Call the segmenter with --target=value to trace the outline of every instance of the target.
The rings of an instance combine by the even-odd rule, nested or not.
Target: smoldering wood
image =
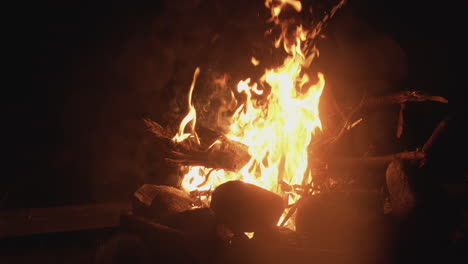
[[[253,232],[269,228],[274,227],[278,221],[285,207],[283,199],[278,195],[265,189],[259,187],[255,185],[239,181],[229,181],[217,187],[212,194],[211,207],[215,213],[219,222],[225,224],[236,233],[243,232]]]
[[[146,217],[150,219],[162,219],[171,215],[185,211],[190,210],[196,202],[189,194],[182,190],[169,186],[147,184],[143,184],[134,194],[132,200],[133,212],[137,215]]]

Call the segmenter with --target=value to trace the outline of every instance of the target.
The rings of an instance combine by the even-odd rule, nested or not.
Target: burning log
[[[285,207],[282,198],[278,195],[255,185],[239,181],[229,181],[217,187],[213,193],[211,207],[215,213],[219,222],[225,224],[235,232],[254,232],[273,228],[278,221]]]
[[[230,140],[224,136],[208,128],[202,128],[199,130],[203,131],[202,136],[206,135],[207,138],[201,142],[209,142],[209,144],[204,144],[198,145],[194,144],[190,144],[190,141],[185,141],[178,143],[173,142],[169,131],[156,122],[145,118],[144,121],[151,132],[165,144],[169,146],[172,151],[165,160],[170,164],[174,166],[203,166],[208,168],[232,170],[235,171],[243,167],[251,158],[248,152],[248,148],[242,143]]]
[[[183,152],[173,151],[172,153],[172,157],[165,160],[178,166],[202,166],[214,169],[222,169],[235,171],[241,169],[251,158],[247,151],[247,147],[241,143],[229,140],[223,137],[220,141],[221,148],[216,150],[196,151],[192,151],[188,150]]]
[[[169,186],[145,184],[133,194],[133,212],[137,215],[143,216],[152,219],[161,219],[169,216],[173,214],[189,210],[193,207],[195,200],[187,193],[179,189]]]

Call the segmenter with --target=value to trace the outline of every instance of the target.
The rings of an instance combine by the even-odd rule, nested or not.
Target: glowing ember
[[[215,170],[199,166],[189,167],[188,172],[184,177],[182,187],[188,191],[204,191],[211,190],[223,183],[232,180],[240,180],[251,183],[279,194],[291,204],[299,200],[300,194],[296,193],[294,188],[284,188],[281,186],[300,186],[311,185],[312,175],[308,165],[309,155],[308,147],[316,129],[321,129],[321,124],[319,116],[319,100],[325,85],[324,74],[318,74],[316,83],[311,83],[311,79],[305,70],[317,54],[316,48],[308,49],[310,54],[306,54],[305,49],[306,40],[317,37],[319,30],[315,29],[311,32],[306,31],[302,26],[297,26],[292,38],[286,35],[286,28],[282,25],[283,31],[275,43],[276,48],[283,42],[283,47],[288,55],[280,67],[266,70],[258,83],[252,82],[250,78],[240,81],[237,86],[237,92],[244,95],[246,99],[244,103],[238,107],[231,119],[231,125],[226,137],[246,145],[252,158],[243,168],[236,172],[231,172],[223,170]],[[178,134],[172,139],[177,143],[193,136],[199,144],[195,130],[196,112],[191,100],[192,94],[199,71],[197,67],[190,90],[189,99],[189,112],[181,123]],[[276,1],[268,0],[264,3],[271,11],[271,22],[280,25],[279,15],[284,7],[288,5],[293,7],[297,12],[301,11],[302,6],[299,0],[286,0]],[[269,94],[263,96],[261,104],[257,98],[265,92],[260,87],[270,86]],[[258,61],[252,57],[251,63],[258,66]],[[186,128],[190,123],[190,132],[185,132]]]

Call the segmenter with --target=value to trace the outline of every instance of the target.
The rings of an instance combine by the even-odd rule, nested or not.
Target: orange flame
[[[273,69],[267,69],[258,83],[252,82],[250,78],[240,81],[237,86],[238,93],[245,95],[246,99],[244,103],[239,106],[231,118],[231,125],[226,137],[232,140],[245,144],[251,157],[250,161],[241,169],[235,172],[220,170],[215,170],[199,166],[190,167],[182,182],[182,187],[188,191],[202,191],[211,190],[221,184],[230,180],[242,180],[272,191],[280,195],[291,204],[297,201],[301,196],[293,189],[285,190],[280,186],[285,182],[288,186],[310,184],[313,176],[308,166],[309,154],[308,147],[316,130],[321,128],[321,123],[319,115],[319,101],[325,85],[324,74],[318,73],[318,82],[311,84],[311,79],[305,71],[319,51],[313,48],[306,57],[304,45],[307,39],[314,38],[321,32],[317,28],[310,32],[306,31],[302,26],[297,26],[293,40],[287,38],[284,28],[279,39],[274,43],[277,48],[283,41],[283,46],[288,55],[281,66]],[[189,99],[189,112],[180,125],[179,133],[174,137],[174,141],[179,142],[191,137],[198,139],[194,129],[196,120],[196,112],[190,100],[199,71],[197,67],[190,90]],[[279,14],[286,5],[291,5],[298,13],[303,8],[300,0],[266,0],[265,5],[272,11],[270,20],[279,25]],[[272,89],[267,95],[263,95],[264,89],[258,88],[268,86]],[[190,134],[185,132],[185,127],[191,122]],[[257,98],[266,96],[261,103]],[[251,61],[254,65],[258,62],[252,58]],[[295,228],[291,222],[290,227]]]

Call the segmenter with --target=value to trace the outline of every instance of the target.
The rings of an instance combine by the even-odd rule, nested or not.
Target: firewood
[[[449,122],[449,121],[454,117],[450,116],[440,122],[436,127],[431,135],[425,143],[422,148],[422,151],[427,153],[428,152],[429,152],[432,147],[443,134],[447,129],[447,125]]]
[[[357,124],[363,120],[363,116],[368,112],[371,112],[378,108],[384,107],[389,105],[400,104],[400,114],[399,123],[397,127],[397,138],[401,135],[403,128],[403,117],[402,112],[404,108],[404,104],[410,102],[414,102],[433,101],[441,103],[448,103],[448,100],[440,96],[435,96],[425,93],[417,91],[402,91],[400,92],[383,96],[363,97],[361,101],[356,106],[350,107],[346,107],[352,109],[346,116],[344,119],[343,123],[337,131],[327,133],[325,137],[314,140],[311,145],[311,149],[315,152],[329,153],[333,148],[337,146],[337,142],[352,128]]]
[[[211,207],[215,213],[219,222],[225,224],[235,232],[254,232],[269,228],[274,227],[278,221],[285,207],[284,202],[280,196],[258,186],[240,181],[229,181],[219,186],[214,190],[211,202]]]
[[[194,151],[180,152],[174,151],[171,158],[166,158],[166,161],[175,166],[203,166],[208,168],[217,169],[223,169],[227,170],[236,171],[240,169],[247,164],[250,159],[249,153],[245,152],[243,153],[227,151]]]
[[[135,214],[153,219],[161,219],[170,215],[192,209],[195,202],[193,198],[189,194],[182,190],[169,186],[145,184],[134,193],[132,203],[133,201],[133,211]]]
[[[410,213],[412,209],[416,206],[416,194],[414,189],[414,185],[411,181],[411,171],[417,170],[413,162],[413,165],[409,162],[401,160],[393,160],[388,166],[386,173],[386,183],[390,198],[391,206],[391,214],[399,218],[402,218]]]
[[[168,145],[172,150],[165,159],[170,165],[177,166],[203,166],[208,168],[232,170],[235,171],[241,168],[249,161],[251,157],[248,152],[248,147],[241,143],[231,140],[224,136],[210,129],[206,128],[200,127],[201,132],[200,134],[202,145],[192,144],[187,140],[179,143],[175,143],[170,138],[174,135],[170,135],[169,130],[165,128],[156,122],[148,119],[143,119],[149,130],[164,144]]]
[[[388,166],[386,172],[386,182],[389,193],[392,206],[392,213],[396,218],[401,219],[409,215],[414,209],[417,203],[422,202],[420,197],[428,190],[434,190],[433,186],[429,186],[434,184],[428,178],[421,174],[425,173],[422,168],[425,164],[426,158],[431,151],[432,147],[446,130],[447,124],[452,118],[448,117],[440,122],[436,127],[431,135],[422,147],[420,151],[415,152],[419,155],[414,155],[415,158],[409,158],[403,155],[395,156],[393,160]],[[425,186],[418,189],[417,189],[418,186]]]
[[[425,152],[419,151],[410,151],[406,152],[403,152],[392,154],[380,156],[375,156],[353,157],[330,157],[329,160],[330,164],[335,164],[338,166],[350,167],[351,166],[360,164],[362,165],[366,165],[381,164],[386,165],[390,162],[394,160],[411,160],[418,161],[423,160],[426,156]]]
[[[365,99],[361,106],[362,109],[372,109],[378,107],[386,106],[387,105],[400,104],[408,102],[414,102],[433,101],[443,103],[448,103],[448,100],[441,96],[435,96],[425,93],[418,91],[402,91],[393,94],[382,96],[369,97]]]

